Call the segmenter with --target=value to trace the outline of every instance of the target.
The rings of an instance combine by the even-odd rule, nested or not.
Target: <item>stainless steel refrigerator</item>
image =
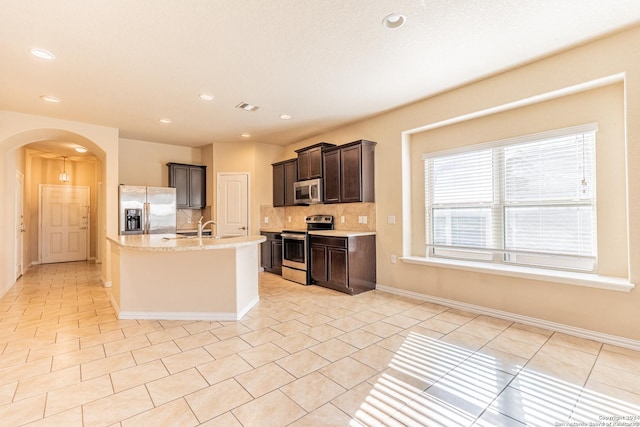
[[[176,232],[176,188],[162,187],[152,187],[119,185],[119,234],[163,234]]]

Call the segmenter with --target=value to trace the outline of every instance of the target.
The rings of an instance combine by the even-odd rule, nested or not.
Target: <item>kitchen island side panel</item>
[[[237,247],[235,250],[236,286],[237,290],[236,295],[236,311],[241,317],[258,302],[259,288],[259,284],[258,274],[259,270],[258,249],[259,245],[251,245],[247,246]]]
[[[236,259],[235,248],[207,251],[161,252],[148,252],[120,250],[120,289],[119,308],[121,317],[144,318],[145,313],[151,318],[158,318],[217,317],[235,317],[238,307],[236,293],[238,284],[236,280]]]

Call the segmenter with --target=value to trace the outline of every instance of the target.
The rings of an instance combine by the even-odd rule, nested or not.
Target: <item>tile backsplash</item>
[[[285,228],[298,229],[303,229],[307,227],[304,221],[306,216],[320,214],[332,215],[334,218],[334,226],[336,230],[362,231],[375,231],[376,227],[376,214],[375,203],[348,203],[344,204],[324,204],[305,206],[274,207],[267,205],[260,205],[260,229],[281,229]],[[265,222],[265,218],[268,218],[268,223]]]
[[[200,217],[204,215],[203,210],[197,209],[177,209],[176,216],[176,226],[178,230],[182,230],[197,229],[197,225]]]

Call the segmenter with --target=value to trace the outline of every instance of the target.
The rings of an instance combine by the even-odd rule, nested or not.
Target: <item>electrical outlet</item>
[[[358,223],[361,224],[363,223],[363,218],[362,216],[358,216]]]
[[[396,255],[392,254],[390,258],[391,264],[396,264],[396,259],[397,261]]]
[[[395,215],[389,215],[388,218],[388,224],[392,225],[396,223],[396,219]]]
[[[341,216],[340,219],[341,223],[345,223],[345,216]]]
[[[292,218],[291,220],[291,216],[288,216],[288,222],[291,222]]]
[[[363,218],[363,224],[367,224],[368,220],[368,217],[366,216],[361,217]]]
[[[266,216],[264,218],[264,223],[267,224],[269,223],[269,218],[270,217]]]

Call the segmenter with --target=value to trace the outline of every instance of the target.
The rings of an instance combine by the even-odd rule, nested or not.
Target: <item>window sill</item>
[[[617,291],[628,292],[636,286],[627,279],[586,273],[572,272],[508,265],[487,264],[470,261],[435,258],[417,257],[408,256],[399,258],[405,263],[424,265],[470,271],[536,280]]]

